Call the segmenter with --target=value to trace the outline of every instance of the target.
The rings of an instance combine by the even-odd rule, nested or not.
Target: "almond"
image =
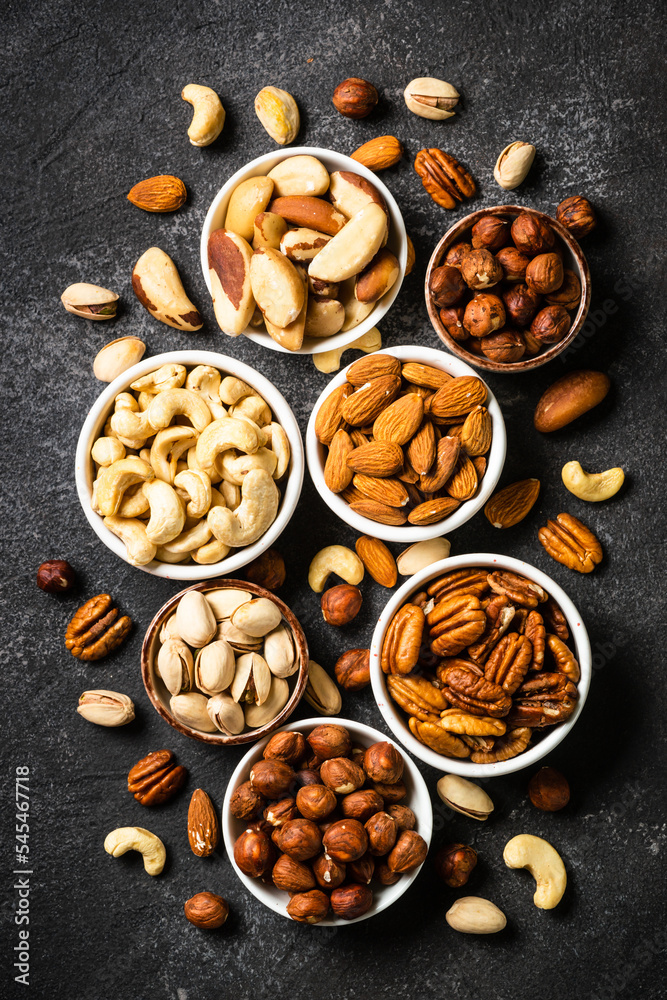
[[[193,792],[189,807],[187,825],[189,843],[193,853],[199,857],[207,857],[213,853],[219,841],[220,835],[219,825],[216,813],[209,795],[199,787]]]
[[[130,202],[144,211],[156,213],[171,212],[175,211],[183,205],[187,197],[187,191],[183,181],[173,175],[158,175],[138,183],[133,186],[126,197]]]
[[[489,500],[484,508],[484,512],[488,520],[496,527],[501,529],[508,528],[520,522],[529,512],[535,503],[540,492],[540,480],[532,478],[513,483],[496,492]]]
[[[456,467],[460,450],[460,443],[458,438],[451,436],[444,436],[438,442],[435,468],[426,475],[421,476],[418,488],[427,493],[435,493],[444,487],[445,483],[449,480]]]
[[[379,539],[366,535],[359,538],[355,545],[356,551],[368,572],[378,584],[391,589],[396,583],[398,572],[395,560],[387,546]]]
[[[418,395],[409,393],[397,399],[382,411],[375,421],[373,427],[373,435],[376,440],[382,440],[404,446],[411,439],[418,429],[422,421],[424,408],[423,401]]]
[[[354,445],[348,433],[340,428],[335,434],[331,442],[324,470],[324,479],[327,486],[333,493],[340,493],[352,482],[353,470],[347,466],[347,457],[354,449]]]
[[[348,423],[354,426],[363,426],[374,421],[383,409],[396,398],[400,389],[401,381],[399,375],[383,375],[373,379],[344,400],[341,409],[343,419]]]
[[[404,463],[403,471],[396,476],[403,482],[407,484],[413,484],[417,483],[420,477],[414,469],[407,458]]]
[[[393,356],[379,353],[373,353],[359,359],[350,366],[347,373],[347,381],[356,387],[361,387],[371,380],[383,375],[401,375],[401,365],[399,360]]]
[[[405,524],[407,516],[402,510],[388,506],[386,504],[367,499],[357,500],[350,503],[350,508],[354,511],[362,516],[381,523],[397,526]]]
[[[351,158],[375,172],[388,168],[398,163],[403,153],[402,143],[395,137],[390,135],[385,135],[373,139],[363,144],[351,154]]]
[[[354,475],[353,484],[365,497],[391,507],[403,507],[409,502],[409,495],[404,485],[398,479],[390,478],[380,479],[358,473]]]
[[[431,403],[430,411],[434,418],[442,422],[446,422],[467,416],[475,407],[482,404],[486,401],[488,393],[485,385],[479,378],[472,376],[464,376],[455,379],[438,389]]]
[[[487,465],[487,459],[483,456],[476,456],[472,458],[473,464],[477,472],[478,477],[478,481],[482,482],[481,481],[485,473]]]
[[[325,399],[318,411],[315,421],[315,431],[317,439],[323,444],[329,445],[334,435],[344,421],[341,410],[343,401],[353,392],[352,385],[345,383],[333,390]]]
[[[347,465],[352,471],[379,478],[384,478],[394,475],[402,470],[404,461],[402,449],[397,444],[381,441],[374,441],[362,444],[354,449],[347,457]],[[361,434],[357,431],[351,434],[354,443],[355,434]]]
[[[471,457],[485,454],[489,450],[492,440],[492,421],[488,411],[484,406],[478,406],[467,415],[461,431],[461,447]]]
[[[434,426],[430,421],[425,421],[412,438],[408,446],[407,455],[410,462],[415,471],[421,475],[428,473],[436,458],[436,442]]]
[[[461,453],[455,470],[453,474],[446,484],[445,488],[448,494],[455,499],[460,501],[464,501],[471,498],[476,492],[478,483],[477,472],[470,458],[466,454]]]
[[[364,495],[351,484],[346,489],[342,491],[340,495],[347,503],[351,505],[356,502],[365,500]]]
[[[432,524],[440,521],[451,514],[459,505],[459,501],[449,497],[445,498],[436,498],[425,502],[414,508],[409,515],[408,520],[411,524],[420,526]]]
[[[436,390],[453,381],[452,376],[445,372],[431,366],[425,365],[420,363],[408,362],[402,366],[402,375],[408,381],[424,387]]]

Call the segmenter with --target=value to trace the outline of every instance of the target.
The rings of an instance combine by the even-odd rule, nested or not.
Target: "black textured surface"
[[[13,777],[16,766],[31,767],[31,983],[36,995],[53,998],[368,998],[658,997],[664,980],[664,816],[659,807],[664,778],[657,759],[664,740],[664,548],[664,224],[664,38],[659,1],[543,4],[397,2],[305,4],[251,0],[246,3],[97,3],[51,0],[40,5],[4,3],[7,49],[3,60],[5,221],[10,244],[2,266],[4,363],[3,532],[5,543],[3,678],[4,729],[3,996],[13,995],[13,911]],[[490,379],[506,417],[509,451],[502,482],[538,475],[544,488],[530,517],[506,534],[492,529],[481,514],[451,537],[453,554],[486,550],[519,555],[548,572],[572,595],[590,629],[596,664],[588,705],[575,730],[548,762],[562,768],[572,784],[572,803],[559,815],[540,814],[526,802],[526,773],[487,783],[497,810],[484,826],[444,810],[435,796],[436,771],[422,769],[435,798],[435,844],[458,839],[474,843],[482,859],[465,892],[489,896],[508,913],[508,929],[493,940],[456,935],[443,918],[456,893],[435,883],[429,863],[401,902],[372,921],[334,932],[299,926],[267,911],[242,888],[223,853],[203,862],[190,853],[184,829],[190,792],[202,785],[220,807],[228,777],[242,751],[216,752],[173,733],[151,709],[138,674],[141,637],[155,611],[179,586],[133,570],[100,545],[79,508],[73,480],[74,449],[81,422],[101,388],[91,374],[92,358],[105,341],[131,332],[144,338],[151,353],[197,345],[227,352],[261,369],[284,392],[304,428],[313,402],[327,382],[308,358],[289,358],[219,334],[199,266],[199,233],[207,206],[225,179],[248,159],[276,148],[253,114],[253,95],[269,82],[293,92],[303,115],[299,142],[349,151],[376,134],[395,133],[406,143],[406,158],[382,176],[399,201],[417,250],[417,265],[382,327],[384,343],[437,345],[423,305],[422,278],[433,245],[461,212],[444,213],[427,198],[410,165],[419,147],[437,144],[464,161],[479,182],[475,207],[517,200],[549,212],[568,194],[584,193],[595,203],[601,226],[584,244],[594,280],[590,323],[568,357],[530,375]],[[347,646],[366,645],[388,593],[366,580],[364,609],[353,626],[339,633],[325,627],[305,580],[309,558],[325,543],[354,541],[353,533],[333,518],[307,479],[297,514],[279,542],[289,569],[283,596],[305,625],[314,658],[329,667]],[[207,322],[201,334],[181,334],[151,319],[130,292],[131,265],[152,244],[171,253]],[[76,662],[63,648],[63,628],[80,599],[108,589],[136,622],[132,638],[115,657],[90,666]],[[533,405],[549,382],[576,366],[603,369],[613,378],[613,392],[598,410],[553,437],[532,430]],[[502,848],[519,831],[543,835],[561,850],[570,876],[566,897],[553,913],[534,908],[530,877],[504,869]],[[583,518],[604,543],[605,562],[588,578],[553,563],[537,543],[538,526],[563,508]],[[191,772],[186,791],[165,807],[148,813],[125,791],[126,773],[139,756],[169,745]],[[101,848],[107,831],[125,824],[147,825],[165,839],[170,860],[161,878],[149,879],[135,855],[114,862]],[[408,114],[401,93],[410,78],[428,73],[450,80],[463,94],[457,117],[433,124]],[[224,133],[212,147],[199,151],[186,140],[191,110],[178,96],[188,81],[214,86],[228,111]],[[560,467],[574,457],[593,470],[623,465],[628,483],[616,499],[597,507],[577,501],[560,484]],[[124,690],[136,701],[137,722],[111,732],[88,724],[73,712],[80,692],[93,686]],[[132,183],[162,171],[184,178],[189,203],[174,216],[145,215],[124,199]],[[119,291],[123,306],[115,322],[94,324],[65,314],[58,299],[63,288],[80,279]],[[372,118],[357,123],[339,117],[329,102],[335,84],[350,74],[372,79],[383,96]],[[515,193],[502,193],[491,177],[497,153],[515,137],[535,143],[539,154],[527,182]],[[184,921],[183,901],[205,887],[228,897],[233,915],[221,933],[204,934]],[[68,558],[82,580],[76,596],[56,600],[35,588],[34,571],[46,557]],[[344,713],[384,729],[370,690],[344,700]]]

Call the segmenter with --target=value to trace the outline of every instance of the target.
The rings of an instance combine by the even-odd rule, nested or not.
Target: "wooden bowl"
[[[590,305],[591,289],[591,279],[586,259],[579,245],[566,228],[550,216],[530,208],[513,205],[505,205],[482,209],[463,218],[448,230],[437,245],[430,259],[425,280],[425,299],[432,326],[440,338],[451,352],[474,367],[501,374],[529,371],[548,363],[560,354],[577,336],[585,320]],[[548,346],[540,354],[511,363],[496,362],[468,351],[465,346],[452,338],[441,322],[438,307],[433,303],[430,292],[431,274],[441,263],[450,247],[461,240],[483,216],[492,215],[513,218],[523,212],[529,212],[551,227],[565,246],[564,266],[577,274],[581,284],[581,300],[569,331],[560,342]],[[494,292],[493,285],[488,291]]]
[[[285,603],[268,590],[249,582],[225,578],[198,583],[179,592],[163,605],[152,620],[144,637],[141,654],[141,664],[142,678],[151,703],[160,716],[177,731],[189,737],[212,745],[225,746],[246,744],[257,741],[285,724],[301,699],[307,686],[309,652],[304,632],[297,618]],[[207,733],[191,728],[175,719],[169,709],[170,695],[155,671],[155,661],[160,644],[159,635],[163,624],[174,612],[179,601],[190,590],[205,592],[220,589],[240,589],[270,600],[277,606],[290,629],[300,660],[299,670],[286,680],[291,688],[290,696],[282,711],[269,723],[262,727],[245,731],[239,735],[227,736],[220,732]]]

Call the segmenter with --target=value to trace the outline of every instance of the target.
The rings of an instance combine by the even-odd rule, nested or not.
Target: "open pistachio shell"
[[[187,693],[193,689],[193,659],[191,651],[187,645],[180,638],[167,638],[157,654],[156,669],[163,682],[172,696]]]
[[[481,821],[485,821],[494,809],[493,802],[486,792],[479,786],[472,782],[453,774],[446,774],[437,783],[438,794],[442,801],[453,810],[474,819]]]
[[[99,690],[83,691],[76,711],[89,722],[106,727],[116,727],[124,725],[132,721],[135,716],[133,701],[127,695],[107,690]]]
[[[232,624],[254,637],[263,637],[279,625],[282,619],[281,612],[275,603],[267,598],[260,597],[243,604],[235,611],[231,618]]]
[[[262,645],[261,638],[251,636],[239,629],[235,627],[228,618],[218,624],[216,635],[216,639],[227,641],[236,651],[243,652],[255,651],[261,649]]]
[[[311,706],[322,715],[334,716],[339,714],[342,707],[342,698],[339,688],[326,671],[315,661],[309,659],[308,670],[308,682],[304,696]]]
[[[286,680],[277,677],[273,677],[269,694],[266,700],[261,704],[245,704],[245,721],[247,726],[251,728],[259,728],[273,721],[286,705],[289,697],[289,688]]]
[[[214,726],[223,733],[230,736],[240,734],[245,726],[244,709],[227,694],[217,693],[208,700],[207,709],[209,717]]]
[[[113,318],[116,314],[119,296],[115,293],[102,287],[82,282],[69,285],[62,294],[61,299],[65,309],[72,314],[93,320],[105,320]]]
[[[219,640],[208,644],[199,650],[197,654],[194,669],[195,683],[197,688],[205,694],[214,695],[227,689],[232,683],[235,673],[235,657],[231,646],[225,640]]]
[[[188,727],[205,732],[214,732],[216,728],[209,716],[207,710],[207,699],[203,694],[196,692],[173,696],[170,701],[170,710],[175,719]]]
[[[199,591],[192,590],[187,592],[180,600],[176,614],[176,628],[183,641],[195,648],[201,648],[212,640],[217,630],[217,624],[212,610],[205,598]]]
[[[128,336],[113,341],[105,345],[97,354],[93,363],[93,373],[98,380],[109,383],[139,362],[143,356],[146,348],[145,343],[136,337]]]
[[[286,625],[281,624],[266,635],[264,642],[264,657],[273,675],[282,678],[288,677],[295,673],[299,665],[299,660],[296,654],[290,630]]]
[[[241,605],[251,601],[252,597],[251,593],[247,591],[229,588],[210,591],[206,592],[206,599],[210,605],[217,621],[222,621],[231,618],[234,613]]]
[[[165,620],[160,631],[159,638],[160,642],[163,643],[169,639],[180,638],[176,626],[176,613],[173,613],[169,618]]]
[[[230,691],[232,698],[237,702],[262,704],[268,699],[271,688],[272,675],[266,662],[262,656],[254,651],[240,655],[236,662],[236,670]]]

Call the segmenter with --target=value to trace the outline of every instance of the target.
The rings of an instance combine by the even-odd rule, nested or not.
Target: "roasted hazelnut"
[[[365,853],[362,857],[355,861],[351,862],[347,865],[347,881],[364,885],[368,885],[372,880],[375,868],[375,860],[369,853]]]
[[[329,589],[322,594],[321,601],[322,613],[326,623],[339,627],[350,623],[360,611],[363,599],[361,592],[358,587],[347,584],[341,584]]]
[[[347,795],[362,787],[366,779],[366,775],[360,766],[345,758],[334,758],[323,762],[320,771],[321,780],[326,786],[338,795]]]
[[[332,889],[342,884],[346,877],[347,871],[346,865],[335,861],[330,857],[323,853],[318,856],[312,863],[312,867],[316,881],[323,888],[328,889]]]
[[[270,804],[264,811],[264,818],[270,826],[275,827],[283,826],[287,822],[295,818],[297,814],[297,810],[296,803],[294,798],[289,797]]]
[[[414,829],[416,822],[416,817],[412,809],[406,806],[398,804],[392,804],[388,806],[387,811],[391,817],[395,820],[399,831],[404,830]]]
[[[581,297],[581,283],[574,271],[567,269],[564,273],[563,283],[558,290],[549,294],[544,298],[548,305],[559,305],[569,311],[575,310],[579,305]]]
[[[264,759],[271,759],[278,760],[293,767],[303,759],[308,754],[308,746],[304,736],[299,732],[276,732],[270,739],[265,748],[263,755]]]
[[[278,760],[259,760],[253,764],[249,775],[252,788],[268,799],[277,800],[288,792],[295,778],[295,773],[291,766]]]
[[[563,267],[561,259],[558,254],[552,252],[539,255],[533,258],[526,269],[525,280],[528,287],[538,294],[546,294],[557,290],[563,284]]]
[[[37,572],[36,581],[39,588],[48,593],[58,593],[63,594],[72,590],[76,583],[76,575],[74,570],[68,562],[63,560],[48,560],[40,565]]]
[[[489,360],[501,363],[513,363],[519,361],[525,353],[525,343],[521,333],[508,327],[481,340],[482,351]]]
[[[246,829],[255,832],[263,833],[271,837],[273,833],[277,828],[272,827],[263,817],[252,821],[247,824]]]
[[[302,762],[302,768],[315,772],[319,777],[319,770],[323,759],[316,754],[312,753]]]
[[[458,342],[463,341],[467,338],[467,332],[463,326],[464,306],[455,307],[443,308],[439,310],[439,317],[444,327],[451,337]]]
[[[525,280],[525,272],[531,258],[514,247],[506,247],[498,251],[496,258],[500,263],[504,273],[505,280],[513,282]]]
[[[225,923],[229,914],[229,905],[223,897],[206,891],[198,893],[186,901],[184,905],[184,912],[187,920],[195,926],[202,929],[217,929]]]
[[[344,689],[350,691],[360,691],[370,683],[370,649],[351,649],[343,653],[336,662],[334,670],[337,682]]]
[[[369,778],[373,781],[387,783],[396,783],[402,778],[404,763],[402,755],[393,744],[383,740],[372,745],[366,750],[364,757],[364,769]]]
[[[229,809],[234,817],[241,820],[248,820],[256,816],[265,807],[265,799],[258,791],[254,789],[248,780],[235,789],[230,798]]]
[[[291,918],[297,922],[312,924],[318,923],[326,917],[329,910],[329,897],[319,889],[313,889],[309,891],[293,895],[286,907],[287,912]]]
[[[555,236],[552,227],[531,212],[522,212],[514,220],[511,227],[511,235],[517,249],[532,256],[546,252],[554,246]]]
[[[570,797],[570,790],[568,781],[562,773],[551,767],[543,767],[531,778],[528,787],[529,798],[532,804],[539,809],[552,812],[560,810],[568,804]]]
[[[269,548],[247,566],[244,571],[246,579],[259,586],[271,591],[276,591],[284,584],[286,576],[285,564],[282,555],[274,549]]]
[[[364,823],[375,813],[384,809],[384,801],[380,795],[373,789],[364,789],[353,792],[342,799],[341,804],[341,810],[344,816],[356,819]]]
[[[562,306],[547,306],[540,310],[531,323],[530,332],[540,343],[556,343],[563,339],[571,325],[569,314]]]
[[[361,916],[369,910],[373,902],[373,893],[368,885],[351,884],[336,888],[331,894],[331,907],[335,915],[341,919],[352,920]]]
[[[369,851],[371,855],[382,856],[389,853],[395,844],[398,834],[398,825],[395,819],[386,812],[377,812],[366,821],[365,826],[369,841]]]
[[[386,861],[376,865],[374,876],[382,885],[392,885],[398,882],[402,876],[401,873],[392,871],[386,862]]]
[[[322,850],[322,839],[317,825],[310,820],[297,818],[288,822],[281,827],[278,843],[281,850],[297,861],[304,861],[317,855]]]
[[[466,884],[477,862],[477,853],[472,847],[456,843],[447,845],[439,850],[434,861],[436,870],[440,878],[451,888],[459,888]]]
[[[339,84],[335,89],[332,100],[334,106],[339,113],[351,119],[360,119],[368,116],[377,104],[379,99],[378,90],[370,83],[360,78],[348,78]]]
[[[468,286],[474,290],[484,290],[498,283],[503,278],[503,271],[501,265],[491,252],[484,249],[473,250],[464,257],[461,263],[461,273]]]
[[[556,214],[557,221],[572,233],[575,238],[580,239],[590,233],[596,227],[596,217],[590,202],[582,196],[570,196],[561,202],[558,206]]]
[[[275,859],[275,849],[268,834],[248,828],[237,839],[234,846],[234,859],[238,867],[244,874],[254,878],[260,877],[272,867]]]
[[[315,727],[307,737],[307,741],[314,752],[322,761],[330,758],[347,756],[351,749],[351,741],[349,733],[344,727],[333,724],[322,724]]]
[[[510,237],[509,225],[499,217],[492,215],[485,215],[480,218],[472,228],[472,248],[477,249],[486,249],[492,252],[497,251],[508,244]]]
[[[296,772],[296,779],[298,784],[303,787],[321,784],[320,780],[319,771],[308,769],[304,769]]]
[[[354,861],[363,856],[368,848],[368,836],[361,822],[352,818],[347,818],[333,823],[327,830],[322,839],[325,852],[336,861],[347,863]]]
[[[367,748],[359,744],[353,744],[349,756],[352,762],[363,768],[363,759],[366,749]]]
[[[527,329],[522,331],[524,341],[527,355],[534,356],[538,354],[541,350],[543,345],[533,336],[529,329]]]
[[[331,814],[336,807],[338,801],[333,791],[322,784],[312,784],[298,789],[296,800],[297,808],[304,818],[317,822],[321,821]]]
[[[457,242],[450,247],[446,254],[444,263],[455,267],[459,267],[464,256],[472,250],[472,244],[468,242]]]
[[[480,293],[470,300],[465,309],[463,324],[468,333],[474,337],[485,337],[504,326],[506,316],[502,298],[492,293]]]
[[[533,291],[524,283],[519,283],[514,285],[502,294],[503,301],[505,306],[507,320],[513,324],[522,327],[528,326],[538,310],[541,300],[539,295]]]
[[[428,851],[428,846],[423,838],[413,830],[404,830],[400,834],[396,843],[387,859],[387,863],[390,869],[396,872],[405,873],[413,870],[421,865],[425,859]]]
[[[315,878],[310,867],[292,858],[284,853],[278,859],[272,869],[272,881],[277,888],[287,892],[294,893],[306,892],[315,887]]]
[[[483,338],[469,338],[465,343],[465,349],[470,353],[481,357],[483,354],[482,348]]]
[[[461,300],[466,290],[466,284],[459,269],[452,265],[442,265],[432,272],[430,280],[430,290],[434,303],[439,307],[448,307],[454,305]]]

